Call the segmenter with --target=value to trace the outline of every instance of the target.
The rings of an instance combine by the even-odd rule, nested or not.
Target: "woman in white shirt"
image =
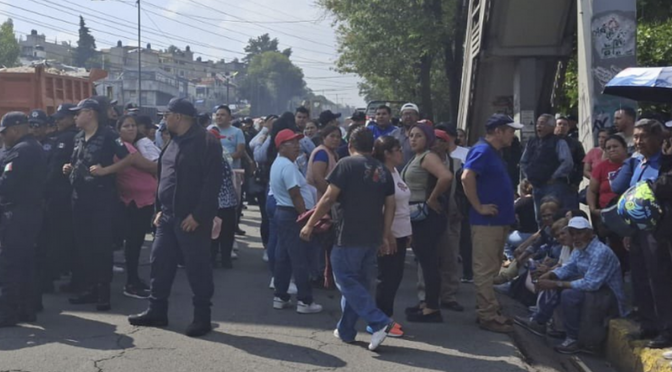
[[[378,256],[378,283],[376,291],[376,297],[377,307],[389,317],[393,316],[394,299],[403,277],[406,253],[407,248],[410,244],[412,233],[409,202],[411,195],[410,190],[401,178],[396,168],[404,163],[400,142],[392,136],[381,136],[375,142],[373,156],[384,164],[392,174],[395,185],[395,195],[396,209],[391,231],[392,235],[388,240],[396,239],[397,250],[392,255]],[[394,337],[402,337],[403,331],[396,322],[389,336]]]

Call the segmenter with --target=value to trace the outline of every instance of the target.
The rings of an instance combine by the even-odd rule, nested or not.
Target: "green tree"
[[[253,38],[249,39],[248,44],[243,50],[248,54],[243,59],[243,63],[249,64],[254,56],[260,55],[265,52],[280,52],[279,48],[278,50],[279,42],[277,38],[271,39],[268,33],[267,33],[260,36],[255,39]],[[292,52],[291,48],[287,48],[281,52],[284,55],[290,59]]]
[[[9,19],[0,26],[0,66],[11,67],[17,65],[18,60],[20,53],[20,48],[14,32],[14,28],[12,19]]]
[[[95,60],[96,54],[96,47],[95,38],[91,35],[90,30],[86,25],[84,20],[82,16],[80,16],[79,38],[77,47],[74,52],[74,62],[77,67],[88,67],[89,62]]]
[[[356,73],[366,81],[360,86],[360,92],[369,99],[405,100],[418,102],[426,116],[451,120],[456,117],[459,99],[462,59],[462,47],[464,36],[464,26],[458,26],[455,20],[461,21],[464,17],[461,0],[373,0],[365,2],[357,0],[318,0],[320,5],[335,15],[337,28],[340,56],[336,66],[342,73]]]
[[[252,115],[262,115],[271,112],[279,113],[288,110],[290,102],[297,97],[303,97],[306,92],[303,72],[299,67],[295,66],[285,54],[277,51],[266,51],[252,57],[248,67],[247,72],[241,86],[241,94],[250,100]]]

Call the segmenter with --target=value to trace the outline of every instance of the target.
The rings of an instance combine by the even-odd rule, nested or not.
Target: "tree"
[[[460,22],[466,15],[462,8],[462,0],[417,0],[410,4],[408,0],[374,0],[366,2],[355,0],[319,0],[319,4],[335,15],[336,21],[340,55],[337,65],[339,71],[345,73],[355,73],[364,78],[365,83],[360,86],[360,92],[372,99],[403,100],[418,102],[426,117],[450,120],[456,119],[459,100],[464,32],[464,22]]]
[[[247,54],[243,59],[244,64],[250,64],[253,57],[261,54],[265,52],[280,52],[278,48],[279,42],[277,38],[271,39],[268,33],[260,36],[255,39],[250,38],[248,44],[244,49]],[[291,48],[288,48],[284,50],[281,53],[290,59],[292,52]]]
[[[250,100],[252,108],[250,112],[254,115],[261,115],[273,112],[278,113],[288,110],[288,103],[294,98],[303,96],[306,92],[303,71],[293,64],[285,54],[277,51],[266,51],[251,58],[246,75],[241,86],[241,93]]]
[[[11,67],[17,65],[18,60],[20,53],[20,49],[19,44],[15,36],[13,23],[12,19],[9,19],[0,26],[0,66]]]
[[[85,67],[95,58],[96,54],[96,46],[95,39],[90,33],[90,29],[86,27],[85,22],[82,16],[80,16],[80,22],[78,46],[75,50],[74,62],[77,67]]]

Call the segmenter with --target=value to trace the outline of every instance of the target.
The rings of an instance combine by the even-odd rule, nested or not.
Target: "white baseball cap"
[[[582,217],[575,217],[571,218],[566,228],[571,228],[579,230],[587,230],[585,229],[593,230],[593,228],[589,221],[586,218]]]
[[[417,113],[419,114],[419,109],[417,105],[413,103],[405,103],[401,108],[400,113],[402,113],[402,115],[405,110],[413,110]]]

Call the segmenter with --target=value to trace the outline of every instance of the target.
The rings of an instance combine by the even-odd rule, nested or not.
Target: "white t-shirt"
[[[412,229],[410,217],[410,204],[411,192],[407,185],[403,181],[397,170],[395,168],[392,174],[395,187],[395,202],[396,206],[394,219],[391,227],[392,233],[395,238],[404,238],[412,235]]]
[[[461,160],[462,164],[466,163],[466,159],[469,150],[466,148],[461,146],[457,146],[456,149],[449,155],[453,158]]]
[[[558,262],[558,264],[562,264],[561,265],[569,261],[570,255],[571,257],[572,249],[568,246],[563,246],[562,248]]]
[[[140,153],[147,159],[151,161],[157,161],[160,156],[160,150],[149,138],[143,137],[135,143],[135,146]]]

